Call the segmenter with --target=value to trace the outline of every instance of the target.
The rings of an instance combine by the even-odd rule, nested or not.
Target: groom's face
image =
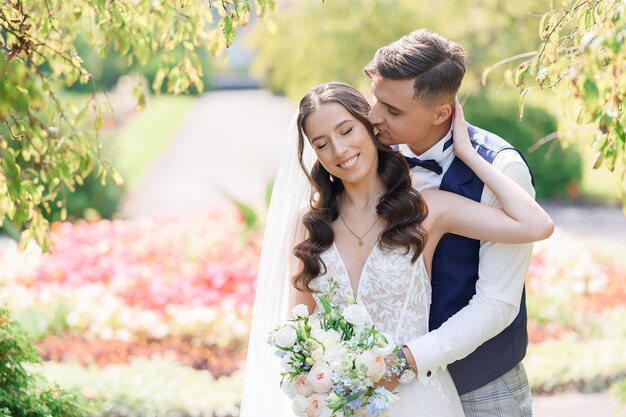
[[[432,104],[427,100],[414,98],[414,79],[404,80],[392,80],[376,75],[372,77],[372,91],[374,98],[369,118],[372,123],[379,131],[378,138],[383,144],[388,145],[408,144],[412,148],[420,152],[424,152],[432,146],[433,126],[438,123],[437,106]]]

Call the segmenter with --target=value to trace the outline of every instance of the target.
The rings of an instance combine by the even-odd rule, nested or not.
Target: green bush
[[[96,212],[99,217],[110,219],[117,211],[124,193],[124,187],[117,186],[111,179],[107,179],[106,185],[102,185],[99,178],[92,173],[85,178],[83,185],[77,186],[73,192],[66,187],[62,188],[55,201],[64,200],[66,203],[67,217],[69,220],[82,219],[88,217],[88,212]],[[51,212],[45,216],[50,221],[62,221],[60,210],[54,202],[51,206]]]
[[[42,376],[29,370],[29,366],[40,362],[36,349],[10,318],[7,310],[0,308],[0,417],[84,417],[88,415],[87,406],[80,397],[68,391],[63,390],[56,386],[48,386]]]
[[[551,141],[531,152],[529,150],[538,140],[556,131],[557,125],[556,119],[543,109],[529,104],[526,105],[523,120],[519,122],[517,97],[513,94],[505,96],[496,96],[492,94],[484,94],[470,96],[463,108],[469,123],[490,131],[502,137],[523,152],[534,176],[537,198],[543,198],[566,197],[568,186],[580,184],[582,176],[582,163],[580,155],[572,148],[564,149],[557,140]]]

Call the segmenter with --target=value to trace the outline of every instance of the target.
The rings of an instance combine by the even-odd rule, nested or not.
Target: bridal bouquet
[[[366,310],[350,297],[348,306],[343,308],[331,303],[332,295],[337,288],[337,284],[332,281],[327,295],[315,295],[319,305],[323,307],[322,311],[309,317],[306,305],[297,305],[292,311],[295,317],[269,333],[268,343],[277,349],[275,354],[282,359],[283,371],[281,385],[284,391],[292,400],[293,411],[299,417],[341,417],[366,413],[376,416],[385,416],[390,410],[397,397],[382,386],[375,388],[374,384],[382,379],[389,380],[392,374],[399,371],[400,364],[395,354],[399,349],[388,336],[376,330]]]

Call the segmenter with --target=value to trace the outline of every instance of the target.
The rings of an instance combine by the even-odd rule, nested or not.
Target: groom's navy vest
[[[432,261],[432,303],[430,311],[429,329],[433,330],[441,326],[445,321],[467,305],[476,293],[476,282],[478,278],[479,255],[480,241],[451,234],[447,234],[439,242]],[[504,374],[522,360],[525,355],[528,342],[526,326],[527,321],[525,301],[525,293],[523,292],[518,316],[514,320],[505,330],[479,347],[468,356],[447,366],[460,395],[478,388]],[[484,184],[460,159],[455,158],[443,177],[440,188],[466,197],[478,202],[481,200]],[[499,152],[505,149],[514,149],[511,145],[496,135],[470,125],[468,129],[472,143],[482,157],[491,164]]]

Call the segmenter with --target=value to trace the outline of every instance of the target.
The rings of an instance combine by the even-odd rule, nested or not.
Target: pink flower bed
[[[18,274],[11,283],[4,282],[4,288],[0,288],[0,299],[15,298],[21,289],[29,293],[30,305],[20,304],[26,308],[56,300],[69,310],[67,321],[70,328],[93,337],[124,338],[128,333],[145,332],[155,337],[179,334],[194,335],[227,343],[233,338],[245,338],[253,304],[260,246],[260,234],[247,232],[237,212],[220,212],[203,215],[179,217],[70,223],[55,224],[51,234],[52,243],[50,253],[41,255],[32,270]]]
[[[89,283],[103,283],[129,305],[161,311],[169,304],[213,305],[227,299],[238,305],[249,305],[253,302],[257,260],[260,248],[256,236],[249,240],[245,240],[239,236],[243,226],[237,217],[228,212],[190,218],[146,219],[131,221],[101,221],[97,223],[58,224],[53,228],[51,252],[44,255],[40,266],[31,277],[24,277],[22,282],[35,288],[54,283],[69,287],[79,287]]]

